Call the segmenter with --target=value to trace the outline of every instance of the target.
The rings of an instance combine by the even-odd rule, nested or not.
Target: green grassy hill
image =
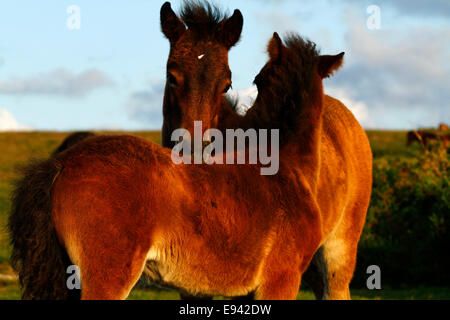
[[[10,254],[6,229],[6,223],[10,205],[9,197],[12,183],[16,177],[17,168],[22,164],[26,163],[30,158],[39,158],[48,157],[69,133],[39,132],[28,132],[26,133],[0,133],[0,299],[16,299],[20,298],[19,288],[8,262]],[[367,131],[372,146],[375,162],[379,161],[384,163],[386,158],[406,159],[414,158],[424,152],[418,144],[408,147],[406,145],[406,132],[398,131]],[[353,298],[358,299],[450,299],[450,289],[428,286],[402,287],[389,290],[385,285],[382,291],[370,291],[366,289],[352,290]],[[156,289],[152,290],[139,288],[134,290],[131,295],[130,299],[178,299],[178,294],[174,292]],[[130,134],[141,137],[160,144],[160,132],[135,132]],[[313,299],[311,291],[302,291],[298,297],[302,299]],[[103,132],[103,134],[124,134],[120,133]]]

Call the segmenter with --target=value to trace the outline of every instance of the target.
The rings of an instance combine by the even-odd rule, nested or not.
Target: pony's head
[[[168,2],[161,7],[161,23],[162,31],[170,43],[170,52],[167,65],[167,72],[164,113],[165,122],[170,120],[170,124],[165,123],[172,131],[178,128],[184,128],[193,133],[194,121],[202,121],[204,130],[216,126],[217,119],[215,119],[224,100],[224,96],[231,86],[231,73],[228,63],[228,51],[239,41],[243,25],[243,18],[240,10],[235,10],[232,16],[228,17],[217,8],[207,3],[189,1],[184,4],[179,18],[174,12]]]
[[[254,81],[258,88],[258,92],[260,92],[259,99],[266,99],[270,96],[277,101],[294,100],[299,106],[307,100],[316,104],[323,94],[323,89],[321,84],[323,79],[329,77],[338,69],[342,66],[344,53],[333,56],[329,55],[320,55],[314,43],[294,34],[290,34],[286,39],[284,44],[278,34],[275,32],[268,45],[269,60],[256,77]],[[321,92],[315,92],[317,90]]]
[[[255,104],[256,108],[251,112],[261,114],[265,119],[260,119],[274,128],[282,128],[286,134],[297,129],[298,118],[310,117],[304,113],[322,109],[323,99],[323,93],[322,80],[332,75],[342,65],[344,52],[334,56],[328,55],[320,55],[315,44],[294,34],[287,36],[284,43],[277,33],[274,34],[268,45],[269,60],[256,77],[254,81],[258,88],[259,93]]]

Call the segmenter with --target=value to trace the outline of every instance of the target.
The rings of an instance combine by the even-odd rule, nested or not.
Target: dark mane
[[[285,37],[284,44],[288,52],[282,57],[283,61],[279,64],[272,65],[271,71],[262,70],[255,79],[255,83],[258,87],[259,94],[255,106],[250,109],[248,115],[252,118],[251,122],[257,123],[261,127],[265,127],[269,129],[275,129],[277,128],[281,130],[280,142],[283,143],[290,140],[292,136],[298,134],[299,127],[299,123],[305,123],[302,119],[309,118],[311,114],[310,106],[306,104],[311,94],[318,60],[319,52],[313,42],[304,39],[296,34],[290,34]]]
[[[293,33],[289,33],[285,38],[284,42],[287,48],[288,48],[299,55],[299,57],[305,57],[313,58],[317,57],[320,53],[316,47],[315,43],[307,39],[303,39],[300,35]]]
[[[292,55],[290,58],[288,63],[290,72],[285,74],[287,78],[285,83],[290,83],[292,84],[291,88],[297,91],[292,93],[298,94],[298,89],[302,91],[300,96],[304,98],[310,90],[310,84],[311,84],[317,62],[317,58],[319,55],[319,51],[316,47],[316,44],[303,38],[297,34],[290,33],[286,36],[284,41],[286,46]]]
[[[264,69],[255,77],[255,84],[259,86],[264,83],[266,84],[271,83],[265,90],[269,90],[271,95],[275,100],[272,102],[278,102],[277,105],[283,104],[287,100],[293,100],[298,107],[302,105],[303,100],[308,96],[313,79],[319,56],[319,52],[314,43],[304,39],[299,35],[290,33],[285,37],[284,44],[289,52],[283,56],[282,66],[275,68],[278,69],[271,72],[276,74],[276,77],[270,77]]]
[[[303,130],[308,131],[306,124],[310,119],[314,118],[315,111],[311,110],[307,102],[310,98],[311,92],[313,92],[314,75],[317,67],[319,52],[316,47],[316,44],[303,38],[297,34],[290,33],[285,37],[284,42],[290,53],[287,59],[287,68],[282,76],[282,84],[290,84],[286,89],[284,96],[280,96],[284,91],[279,91],[279,97],[282,102],[280,113],[281,116],[279,126],[284,131],[281,138],[284,140],[290,140],[292,136],[299,135]],[[304,134],[300,134],[304,139]]]
[[[180,13],[180,16],[185,25],[191,30],[195,31],[197,33],[210,33],[219,30],[222,21],[227,18],[227,13],[222,12],[218,6],[211,4],[205,1],[192,0],[188,0],[184,2],[184,3]]]

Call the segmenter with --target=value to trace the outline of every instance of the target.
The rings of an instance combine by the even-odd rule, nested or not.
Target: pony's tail
[[[23,292],[22,299],[43,299],[47,300],[60,299],[79,298],[80,294],[79,290],[68,290],[66,283],[66,269],[71,263],[66,252],[58,241],[52,217],[52,201],[53,185],[60,172],[62,167],[54,158],[42,161],[34,160],[22,169],[22,178],[17,181],[12,196],[12,207],[8,223],[12,248],[11,263],[18,275]]]

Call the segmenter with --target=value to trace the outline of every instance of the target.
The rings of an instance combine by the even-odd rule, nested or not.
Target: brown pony
[[[446,136],[444,136],[440,135],[440,134],[428,131],[420,130],[412,130],[414,131],[409,131],[407,134],[407,146],[410,146],[412,143],[417,141],[420,144],[425,148],[430,142],[431,141],[437,141],[442,140],[445,144],[445,139],[442,138]]]
[[[317,299],[350,299],[349,284],[353,275],[356,260],[357,244],[363,227],[371,193],[372,169],[372,155],[366,134],[348,109],[339,101],[329,96],[323,96],[323,102],[321,106],[311,105],[307,108],[291,107],[297,103],[301,105],[301,97],[306,96],[305,91],[322,92],[322,86],[309,88],[305,82],[310,72],[316,72],[321,79],[328,77],[342,65],[343,52],[336,56],[320,56],[318,61],[308,59],[304,49],[305,44],[300,37],[292,36],[287,39],[288,49],[283,44],[276,32],[268,48],[271,59],[255,79],[259,94],[254,106],[249,110],[245,117],[241,117],[227,108],[223,108],[218,118],[219,126],[222,130],[229,128],[281,128],[281,144],[288,144],[299,156],[297,161],[291,161],[290,165],[305,176],[315,196],[323,217],[331,224],[315,256],[304,277],[313,290]],[[290,65],[285,72],[275,73],[278,78],[275,82],[273,76],[276,65],[281,63]],[[300,98],[295,102],[277,104],[277,100],[285,101],[287,96],[294,96],[296,91]],[[302,77],[293,77],[291,73],[300,68]],[[334,225],[335,221],[332,217],[341,219],[338,225]],[[292,86],[282,87],[287,83],[292,83]],[[350,185],[354,187],[353,191],[348,190]],[[355,181],[354,185],[348,181]],[[341,186],[342,181],[346,186]],[[292,52],[296,53],[293,58]]]
[[[324,295],[328,298],[349,298],[348,284],[352,275],[356,257],[356,250],[370,196],[371,181],[370,148],[365,134],[349,111],[335,101],[323,112],[324,101],[322,80],[340,66],[343,56],[319,56],[313,44],[298,37],[288,38],[285,47],[276,35],[269,44],[270,60],[256,79],[261,91],[257,103],[263,114],[273,108],[283,112],[288,119],[279,122],[297,126],[297,135],[292,131],[280,150],[280,170],[276,176],[260,176],[260,165],[174,165],[171,160],[171,151],[135,137],[123,136],[98,137],[87,139],[53,158],[30,165],[15,191],[9,225],[12,243],[12,264],[18,272],[24,291],[24,298],[62,299],[70,297],[65,282],[67,264],[76,264],[81,269],[82,299],[122,299],[126,297],[142,273],[146,272],[152,280],[195,296],[223,295],[233,297],[251,294],[258,299],[296,299],[302,275],[319,247],[321,253],[318,258],[326,276]],[[294,137],[304,133],[303,124],[315,132],[307,134],[317,143],[304,143]]]
[[[293,110],[277,100],[284,100],[288,89],[295,91],[301,90],[304,81],[299,81],[293,86],[281,88],[285,84],[292,80],[289,73],[277,80],[282,84],[276,92],[265,84],[268,77],[264,77],[264,71],[255,79],[259,91],[266,90],[245,117],[241,117],[236,114],[225,97],[217,94],[212,107],[202,106],[202,113],[191,112],[195,107],[188,104],[181,104],[171,99],[176,92],[181,101],[187,95],[195,96],[198,92],[188,90],[185,86],[171,80],[173,73],[183,78],[187,75],[196,79],[205,80],[201,73],[205,70],[216,70],[219,65],[216,61],[226,61],[225,52],[211,60],[198,62],[186,47],[193,46],[188,31],[184,29],[183,19],[178,19],[175,14],[171,12],[172,19],[168,22],[163,18],[167,15],[162,14],[161,25],[172,23],[171,29],[180,24],[180,34],[186,37],[181,50],[176,41],[171,43],[171,49],[168,65],[168,74],[164,105],[163,146],[172,147],[173,143],[170,139],[170,133],[179,127],[192,128],[193,119],[203,121],[203,129],[208,129],[212,126],[224,130],[228,128],[282,128],[281,133],[282,145],[287,141],[295,141],[300,144],[301,148],[299,152],[303,155],[303,160],[293,161],[290,166],[298,166],[304,173],[307,167],[315,178],[310,182],[314,187],[320,174],[320,164],[318,160],[321,156],[319,137],[322,133],[322,124],[321,113],[315,113],[310,110],[293,109],[303,114],[300,126],[296,114],[287,114]],[[343,297],[342,288],[349,283],[353,272],[355,256],[349,260],[347,268],[337,280],[329,280],[334,273],[333,260],[323,253],[324,245],[317,253],[313,263],[305,275],[305,279],[313,289],[317,298],[324,298]],[[340,140],[347,142],[344,132],[351,129],[343,129],[336,125],[334,117],[353,123],[349,112],[338,100],[325,95],[324,100],[325,116],[323,120],[325,124],[325,132],[336,130],[340,133],[335,134],[324,141],[325,145],[341,144],[348,148],[352,148]],[[212,14],[211,8],[206,5],[206,9],[201,6],[197,5],[189,8],[191,25],[195,25],[192,21],[201,21],[202,25],[215,26],[211,28],[202,28],[203,32],[201,36],[207,39],[214,36],[217,23],[216,14]],[[356,132],[358,137],[353,143],[357,144],[362,140],[362,150],[367,150],[366,138],[359,125],[355,124],[352,130]],[[272,41],[270,48],[272,56],[282,56],[285,49],[276,47]],[[366,211],[362,205],[358,213],[359,222],[358,227],[364,220]],[[362,160],[371,168],[371,153],[369,149]],[[310,70],[315,63],[306,64],[307,59],[303,59],[302,69]],[[338,57],[326,56],[321,59],[332,64]],[[360,176],[368,176],[366,186],[372,179],[364,170]],[[323,77],[328,76],[326,68],[320,72]],[[201,50],[211,52],[207,49],[213,42],[207,42],[207,46]],[[353,247],[359,238],[350,238]],[[190,68],[184,68],[187,59],[189,63]],[[167,112],[166,110],[176,110],[176,114]],[[262,103],[269,107],[257,107]],[[366,198],[370,193],[370,187],[366,192]],[[354,256],[356,252],[356,247],[353,252],[348,253]],[[274,39],[281,41],[276,34]],[[347,214],[355,214],[349,210]],[[207,85],[200,82],[200,86]],[[174,101],[170,105],[167,101]]]
[[[450,141],[450,134],[445,134],[447,135],[443,135],[442,134],[441,139],[443,143],[444,148],[447,149],[448,146]]]
[[[223,95],[231,88],[231,73],[228,63],[228,51],[239,41],[243,25],[243,18],[240,10],[235,10],[231,17],[227,17],[217,8],[207,3],[191,2],[185,2],[179,19],[171,8],[170,3],[166,2],[161,9],[161,28],[163,33],[170,42],[170,52],[167,64],[167,79],[163,107],[164,122],[162,130],[162,145],[168,147],[174,147],[170,137],[174,130],[180,128],[188,129],[193,135],[193,128],[194,120],[203,122],[205,128],[218,127],[217,116],[220,109],[230,108]]]
[[[449,126],[448,125],[444,123],[440,123],[439,126],[439,131],[441,131],[445,132],[449,130]]]

